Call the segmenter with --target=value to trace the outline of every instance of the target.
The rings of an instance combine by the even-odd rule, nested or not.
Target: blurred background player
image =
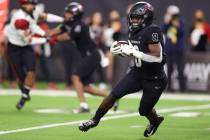
[[[83,13],[83,7],[80,3],[73,2],[68,4],[69,5],[65,8],[64,17],[64,22],[59,28],[55,28],[55,29],[48,32],[49,35],[55,37],[52,37],[51,42],[63,41],[68,40],[73,40],[78,49],[81,54],[82,59],[77,62],[77,66],[74,68],[72,76],[72,81],[77,94],[80,101],[80,107],[77,109],[73,110],[74,113],[80,113],[89,112],[90,110],[85,98],[84,93],[85,92],[95,95],[104,97],[108,95],[108,93],[94,88],[90,85],[90,79],[95,70],[100,66],[101,62],[101,57],[99,52],[96,47],[96,45],[92,39],[91,39],[89,31],[89,27],[82,21]]]
[[[135,66],[128,72],[114,88],[109,96],[104,99],[93,118],[88,121],[84,122],[79,125],[79,129],[82,131],[88,131],[89,129],[97,126],[101,119],[108,111],[112,107],[116,100],[122,98],[123,96],[143,90],[143,95],[140,103],[139,110],[139,114],[146,117],[149,121],[149,125],[144,132],[144,136],[148,137],[154,134],[161,123],[164,119],[163,117],[157,114],[154,108],[159,99],[167,84],[167,79],[163,67],[166,62],[166,57],[164,53],[163,35],[159,26],[153,24],[153,19],[154,11],[153,7],[149,3],[143,2],[139,2],[134,4],[130,11],[128,15],[129,31],[129,39],[128,43],[122,43],[117,41],[112,44],[111,48],[111,52],[115,55],[119,55],[133,57],[135,62]]]
[[[8,34],[7,35],[8,40],[7,57],[8,61],[11,66],[16,77],[18,81],[18,85],[22,93],[22,96],[20,100],[16,105],[17,109],[22,109],[25,103],[25,102],[30,100],[30,96],[29,93],[34,83],[35,79],[35,55],[31,45],[33,45],[46,43],[47,41],[45,32],[37,25],[37,21],[40,19],[44,19],[49,22],[62,22],[63,18],[57,16],[52,14],[42,13],[35,13],[36,8],[35,7],[38,1],[36,0],[19,0],[21,8],[16,11],[13,15],[7,29]]]
[[[184,71],[185,47],[184,41],[185,31],[185,26],[183,21],[181,18],[180,11],[179,7],[175,6],[176,5],[172,5],[168,7],[164,18],[164,22],[162,25],[162,30],[165,35],[166,40],[165,47],[165,53],[166,51],[168,57],[167,58],[168,84],[168,91],[173,92],[174,90],[172,87],[172,73],[175,69],[177,66],[178,73],[179,87],[181,92],[184,92],[186,88],[185,83]]]
[[[105,52],[107,57],[108,57],[109,61],[109,65],[107,69],[107,78],[109,82],[110,82],[112,86],[116,84],[116,77],[120,77],[120,71],[116,72],[114,71],[114,67],[116,67],[115,63],[116,61],[116,57],[114,58],[112,54],[109,50],[110,50],[110,47],[114,41],[119,41],[121,38],[121,34],[122,26],[120,20],[120,15],[118,11],[114,10],[111,10],[109,14],[109,19],[107,24],[104,30],[103,36],[102,39],[106,48],[107,51]],[[117,68],[122,69],[119,64],[117,67]],[[115,70],[117,71],[117,69]]]
[[[108,62],[107,58],[104,54],[107,51],[105,46],[102,40],[104,28],[103,19],[102,14],[99,12],[95,12],[91,17],[89,25],[90,27],[90,35],[92,39],[95,43],[97,47],[100,51],[100,53],[104,56],[104,60]],[[107,87],[105,83],[107,82],[106,71],[106,69],[105,68],[110,64],[108,63],[107,64],[103,66],[101,65],[98,67],[94,76],[94,81],[98,81],[99,83],[99,89],[105,90]]]
[[[53,47],[49,42],[45,42],[47,43],[41,44],[33,45],[33,49],[36,55],[36,61],[38,65],[39,63],[40,72],[44,78],[42,79],[48,83],[48,89],[57,89],[56,83],[55,85],[52,81],[51,75],[50,77],[51,72],[51,68],[50,68],[48,63],[50,58],[52,54],[52,47]],[[43,18],[38,18],[37,23],[37,24],[43,31],[47,32],[49,29],[49,23]],[[42,3],[38,3],[35,8],[35,12],[33,12],[37,15],[43,15],[41,14],[45,13],[45,9],[46,9],[44,4]],[[55,22],[62,22],[63,20],[63,18],[58,16],[58,21]],[[35,87],[36,89],[36,84]],[[60,18],[60,21],[59,19]]]

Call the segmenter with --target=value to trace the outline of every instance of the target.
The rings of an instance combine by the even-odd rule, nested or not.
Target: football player
[[[153,6],[146,2],[139,2],[134,4],[130,10],[128,15],[129,35],[129,40],[127,43],[123,42],[114,42],[111,48],[111,52],[115,55],[128,56],[134,58],[135,64],[127,74],[116,86],[108,97],[106,97],[99,107],[95,114],[93,118],[87,121],[83,122],[78,126],[81,131],[88,131],[89,129],[97,126],[101,119],[108,111],[113,105],[115,101],[119,99],[128,94],[134,93],[142,90],[143,94],[140,103],[139,110],[139,114],[146,117],[150,123],[144,132],[144,136],[148,137],[154,134],[161,123],[165,118],[157,114],[154,108],[155,105],[158,101],[167,84],[167,79],[163,67],[166,62],[166,57],[163,52],[164,48],[163,40],[163,36],[159,26],[153,24],[153,20],[154,10]]]
[[[82,21],[83,14],[84,12],[83,7],[80,3],[74,2],[70,2],[65,9],[64,16],[64,23],[60,26],[48,32],[48,35],[53,36],[50,42],[54,42],[68,40],[73,40],[75,43],[80,53],[81,53],[82,59],[78,61],[77,66],[73,69],[72,80],[74,86],[77,93],[77,95],[80,101],[80,107],[77,109],[73,110],[74,113],[82,113],[89,112],[90,110],[85,98],[84,93],[85,92],[89,93],[93,95],[100,96],[104,97],[108,95],[108,93],[103,91],[100,91],[90,86],[90,78],[98,66],[100,66],[101,60],[101,56],[99,52],[96,47],[96,45],[92,39],[91,39],[89,31],[89,27]]]
[[[32,45],[47,43],[46,33],[37,25],[37,21],[40,19],[45,20],[48,22],[62,22],[63,18],[52,14],[46,13],[40,13],[38,14],[33,11],[35,11],[35,7],[37,3],[37,0],[19,0],[20,5],[20,9],[14,12],[13,16],[11,17],[11,21],[7,28],[6,29],[8,41],[7,56],[8,61],[13,70],[14,74],[15,74],[18,81],[18,84],[22,94],[22,96],[19,102],[17,103],[16,108],[21,110],[24,106],[25,102],[30,100],[30,96],[29,93],[34,83],[35,77],[35,55],[32,48]]]

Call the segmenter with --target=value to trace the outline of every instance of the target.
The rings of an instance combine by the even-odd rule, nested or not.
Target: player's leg
[[[90,85],[85,85],[84,87],[84,91],[92,95],[97,96],[104,97],[108,96],[109,93],[105,91],[99,90],[99,89],[94,87]]]
[[[22,88],[24,84],[25,74],[23,68],[23,66],[21,60],[21,52],[20,48],[18,48],[11,45],[13,44],[9,44],[7,51],[6,58],[8,62],[11,73],[13,74],[17,81],[18,86],[21,91],[22,91]]]
[[[26,73],[26,77],[24,82],[22,85],[22,81],[19,85],[21,86],[19,86],[21,89],[22,96],[20,100],[18,102],[16,106],[16,108],[20,110],[21,109],[23,108],[26,102],[26,101],[30,101],[31,98],[30,95],[31,86],[32,87],[34,82],[35,76],[34,72],[30,71]]]
[[[92,95],[97,96],[104,97],[108,96],[109,93],[107,91],[99,90],[99,89],[94,87],[90,85],[87,85],[84,87],[85,91],[86,92]],[[115,102],[113,106],[113,110],[116,111],[118,110],[119,104],[119,100],[115,101]]]
[[[84,87],[83,83],[82,83],[79,75],[75,74],[73,75],[72,76],[72,80],[73,84],[78,96],[80,102],[86,102],[85,98],[83,92],[84,94]]]
[[[73,112],[76,113],[82,113],[89,112],[90,110],[88,104],[87,105],[84,93],[84,86],[81,80],[79,75],[75,74],[73,75],[72,76],[72,82],[76,91],[78,97],[80,102],[80,107],[78,109],[74,109]]]
[[[72,81],[76,91],[78,97],[80,101],[80,107],[78,109],[74,110],[73,109],[74,113],[78,113],[89,112],[89,107],[87,103],[86,102],[84,94],[85,88],[85,84],[82,82],[85,81],[90,77],[93,73],[97,67],[100,63],[100,54],[97,52],[95,52],[91,54],[91,55],[84,58],[81,61],[73,71]],[[89,88],[88,90],[92,92],[89,93],[93,94],[104,95],[102,93],[98,93],[92,89]],[[86,89],[87,91],[87,88]]]
[[[13,73],[15,76],[17,80],[18,85],[21,91],[22,94],[23,91],[23,87],[24,83],[25,75],[23,68],[22,62],[21,58],[22,48],[18,48],[20,47],[14,45],[10,43],[8,44],[7,53],[7,60],[11,68]],[[19,110],[19,105],[23,106],[25,104],[25,100],[24,100],[21,98],[16,106]]]
[[[84,122],[79,125],[79,129],[82,131],[88,131],[89,129],[94,127],[97,126],[101,119],[108,111],[113,106],[116,101],[117,100],[128,94],[136,92],[140,90],[141,90],[141,85],[139,85],[139,83],[136,77],[136,76],[135,72],[132,72],[132,71],[128,74],[121,80],[120,81],[109,95],[104,99],[99,107],[96,112],[92,119],[91,119],[88,121]]]
[[[28,46],[24,48],[23,47],[21,59],[24,67],[26,69],[24,83],[22,86],[21,90],[22,92],[22,96],[20,100],[17,104],[17,109],[22,109],[24,106],[25,102],[30,100],[30,93],[31,89],[34,84],[35,80],[35,55],[31,47],[29,46]]]
[[[148,137],[154,134],[156,131],[161,122],[165,119],[164,118],[156,113],[156,111],[154,108],[167,84],[167,81],[166,76],[164,76],[159,79],[159,78],[155,80],[144,80],[142,84],[143,88],[143,95],[140,103],[139,112],[141,116],[145,116],[149,121],[149,124],[144,133],[144,136],[147,137]]]

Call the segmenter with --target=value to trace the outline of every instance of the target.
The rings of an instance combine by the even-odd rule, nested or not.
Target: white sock
[[[80,105],[80,107],[87,109],[89,108],[88,104],[85,102],[81,102]]]

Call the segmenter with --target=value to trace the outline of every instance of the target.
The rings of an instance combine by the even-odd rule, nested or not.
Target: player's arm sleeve
[[[70,31],[66,28],[68,27],[64,25],[66,24],[62,24],[57,27],[60,31],[60,34],[55,37],[56,39],[56,41],[61,41],[70,40],[71,38],[71,31]]]
[[[17,30],[25,30],[29,29],[29,25],[30,25],[29,21],[25,19],[17,19],[16,21],[15,19],[14,25]]]
[[[65,25],[66,24],[61,24],[56,28],[58,28],[62,31],[60,32],[67,32],[68,31]]]
[[[64,21],[63,17],[49,13],[46,13],[46,21],[51,23],[56,22],[56,23],[60,23]]]
[[[42,38],[39,37],[32,37],[29,42],[30,45],[34,45],[45,44],[47,41],[47,39],[45,38],[40,37]]]
[[[63,17],[50,13],[44,13],[39,15],[39,19],[44,20],[47,22],[52,23],[60,23],[64,21]]]
[[[57,36],[56,37],[56,41],[61,41],[70,40],[71,39],[68,32],[65,32]]]
[[[46,34],[47,33],[36,24],[32,24],[30,27],[30,28],[32,32],[32,34],[40,35],[41,36],[45,36]]]
[[[24,19],[17,19],[14,21],[12,21],[14,25],[14,26],[16,29],[19,35],[23,38],[25,38],[29,33],[28,34],[30,24],[28,20]]]
[[[160,42],[161,42],[162,38],[162,36],[161,29],[158,27],[153,27],[151,28],[146,32],[145,37],[146,41],[148,45],[148,49],[149,51],[148,53],[144,53],[140,51],[136,51],[133,55],[134,55],[134,57],[140,58],[142,60],[146,62],[152,62],[150,63],[154,62],[161,63],[163,58],[162,50],[162,46]]]
[[[152,63],[156,62],[157,63],[161,63],[163,59],[162,48],[161,44],[160,43],[158,44],[154,44],[157,45],[159,47],[160,47],[159,55],[157,56],[149,54],[144,53],[140,51],[135,51],[133,54],[133,56],[142,60],[146,62]]]
[[[50,36],[48,37],[53,36],[54,36],[59,34],[63,32],[61,28],[62,25],[59,25],[53,29],[48,30],[46,34],[48,35],[46,36]]]
[[[21,35],[25,41],[32,45],[38,44],[42,44],[47,42],[46,38],[40,38],[34,37],[32,36],[33,32],[42,36],[46,35],[45,34],[45,32],[38,26],[33,25],[31,28],[33,28],[33,30],[31,34],[30,31],[30,25],[29,21],[28,21],[25,19],[16,19],[14,23],[15,27],[17,30],[20,36]]]

